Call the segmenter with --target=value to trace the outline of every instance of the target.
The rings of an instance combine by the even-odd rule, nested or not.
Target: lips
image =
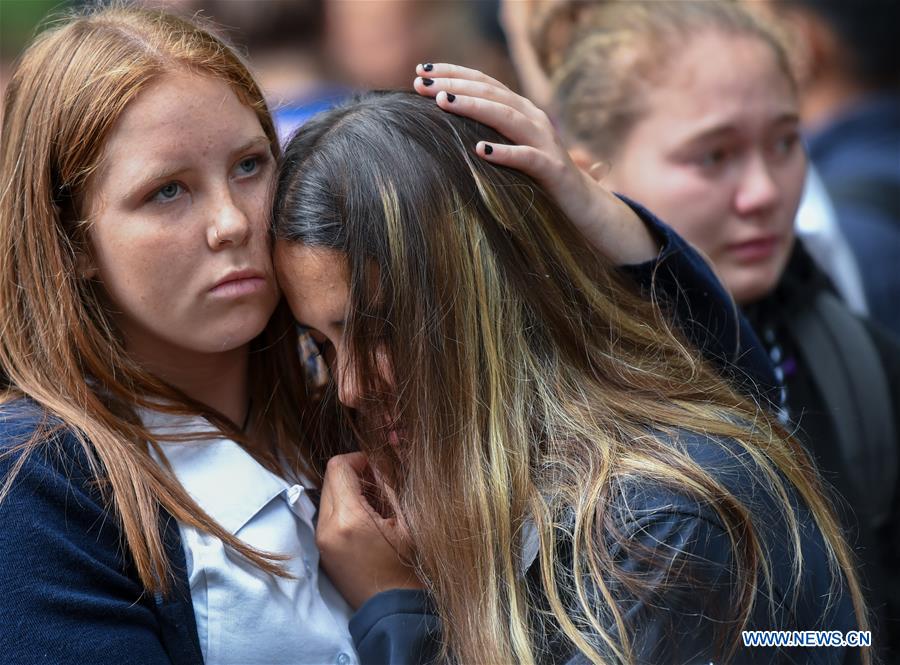
[[[780,236],[763,236],[738,243],[734,243],[727,246],[727,250],[740,261],[747,262],[756,262],[765,260],[771,257],[779,247],[781,242]]]
[[[210,289],[210,293],[216,295],[230,296],[245,295],[256,291],[262,288],[266,285],[266,279],[265,274],[257,270],[247,268],[230,272],[217,282]]]

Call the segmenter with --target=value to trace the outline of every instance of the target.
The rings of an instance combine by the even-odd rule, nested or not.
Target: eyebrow
[[[127,198],[131,198],[158,183],[160,184],[174,179],[186,172],[192,170],[188,167],[171,168],[167,165],[151,173],[146,177],[141,179],[134,187],[130,188]],[[271,145],[268,137],[262,135],[254,137],[230,152],[231,158],[256,148],[263,148],[270,149]]]
[[[190,170],[189,168],[172,168],[164,167],[153,172],[145,178],[141,178],[134,186],[130,188],[126,196],[127,199],[135,198],[147,189],[159,184],[175,179],[182,174]]]
[[[271,148],[271,143],[268,137],[260,135],[251,139],[235,150],[231,154],[236,155],[250,150],[254,148],[259,148],[264,147],[270,150]]]
[[[731,124],[724,124],[720,125],[715,125],[689,137],[683,144],[690,145],[713,139],[732,132],[735,127]],[[771,126],[779,126],[788,123],[798,124],[800,120],[798,113],[789,112],[780,114],[772,121]]]

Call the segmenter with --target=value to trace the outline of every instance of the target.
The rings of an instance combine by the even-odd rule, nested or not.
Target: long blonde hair
[[[135,415],[134,406],[205,416],[221,432],[243,443],[254,456],[272,470],[283,471],[283,465],[313,473],[307,463],[314,458],[301,429],[305,401],[292,321],[283,303],[250,348],[250,391],[264,444],[254,445],[226,417],[192,400],[130,360],[103,302],[97,282],[78,277],[77,256],[86,250],[90,222],[82,217],[84,190],[100,159],[108,134],[129,103],[157,77],[176,68],[187,68],[229,84],[243,103],[254,110],[276,156],[280,151],[273,123],[260,90],[235,51],[206,28],[171,14],[114,5],[71,17],[40,35],[21,57],[5,93],[0,162],[0,270],[0,375],[4,403],[27,397],[42,407],[47,417],[35,434],[4,451],[15,459],[0,491],[0,500],[7,494],[26,457],[64,428],[77,438],[118,521],[145,589],[166,592],[172,582],[157,520],[160,506],[182,523],[213,534],[268,572],[280,573],[277,558],[252,550],[205,514],[169,472],[153,461],[147,448],[157,443]]]
[[[345,332],[367,406],[357,417],[372,413],[374,427],[359,427],[363,447],[399,491],[402,508],[418,551],[417,564],[431,585],[449,654],[461,663],[529,663],[541,661],[540,626],[555,630],[594,662],[632,662],[634,654],[612,586],[652,593],[654,585],[620,568],[603,539],[616,536],[618,494],[634,480],[663,485],[713,508],[729,536],[735,571],[733,616],[721,617],[730,647],[773,581],[763,519],[676,443],[686,430],[708,437],[708,446],[735,447],[758,481],[769,488],[794,550],[795,585],[802,570],[799,514],[790,497],[795,487],[823,535],[836,586],[847,580],[862,628],[867,623],[850,554],[805,453],[753,403],[735,392],[667,323],[667,316],[593,253],[549,197],[522,173],[491,166],[470,153],[478,139],[504,141],[499,135],[413,94],[371,94],[305,124],[288,146],[275,200],[277,239],[341,251],[349,262],[350,299]],[[533,522],[540,540],[538,561],[547,607],[539,610],[522,577],[522,533]],[[396,416],[405,435],[399,449],[387,443],[383,425],[384,413]],[[558,550],[562,531],[573,546],[575,562],[566,562]],[[385,352],[390,359],[390,380],[383,373]]]

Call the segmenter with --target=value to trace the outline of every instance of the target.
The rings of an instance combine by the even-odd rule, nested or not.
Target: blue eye
[[[182,193],[183,189],[180,184],[173,182],[165,185],[158,190],[153,197],[153,200],[161,202],[167,202],[176,199]]]
[[[238,169],[242,175],[249,175],[255,172],[259,167],[259,159],[256,157],[250,157],[240,161],[238,165]]]
[[[775,153],[779,155],[788,155],[799,141],[799,135],[795,132],[777,139],[774,146]]]
[[[714,168],[724,163],[728,155],[727,151],[723,149],[716,149],[702,154],[697,161],[698,165],[706,169]]]

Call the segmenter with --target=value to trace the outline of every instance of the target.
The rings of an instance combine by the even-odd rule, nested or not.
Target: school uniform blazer
[[[52,664],[133,665],[200,665],[202,660],[186,574],[183,547],[176,521],[163,511],[159,523],[172,569],[173,594],[165,598],[149,594],[142,586],[115,516],[108,511],[80,446],[71,433],[61,426],[48,443],[29,455],[0,508],[0,661],[8,665]],[[658,237],[663,248],[657,260],[624,269],[645,289],[654,281],[657,292],[668,297],[676,319],[694,343],[751,392],[766,394],[776,384],[767,356],[747,323],[742,319],[704,261],[667,227],[637,205],[633,206]],[[351,620],[350,629],[362,663],[416,662],[429,656],[440,628],[422,593],[399,590],[379,594],[363,606]],[[0,477],[5,478],[17,462],[16,444],[28,438],[48,415],[26,399],[0,406]]]
[[[686,453],[747,506],[767,549],[772,568],[771,590],[761,574],[756,586],[756,602],[745,629],[752,631],[827,631],[828,644],[784,647],[745,645],[740,637],[734,653],[729,651],[735,630],[722,619],[733,620],[735,578],[730,535],[712,505],[662,485],[636,480],[615,488],[610,505],[618,540],[607,534],[596,535],[619,569],[641,577],[648,586],[640,594],[609,577],[603,581],[621,615],[639,665],[800,665],[847,665],[861,663],[861,649],[837,643],[858,628],[849,591],[842,577],[834,587],[824,541],[804,504],[789,487],[788,494],[799,521],[803,568],[799,581],[793,578],[791,537],[785,515],[766,482],[753,474],[754,461],[731,440],[717,441],[696,433],[683,431],[662,439]],[[425,592],[418,591],[377,595],[364,604],[351,621],[351,634],[367,646],[359,652],[362,665],[432,663],[439,654],[441,622]],[[543,664],[587,665],[591,661],[568,640],[557,626],[545,624],[537,613],[531,617],[532,641]],[[549,605],[539,563],[533,549],[524,583],[535,607],[547,613]],[[561,570],[573,570],[575,562],[571,536],[575,515],[557,530],[556,552]],[[570,589],[562,587],[556,590],[577,625],[590,625]],[[586,579],[584,590],[596,611],[608,606],[592,580]],[[597,635],[586,636],[609,663],[618,661]],[[600,622],[612,636],[618,634],[613,620],[598,612]]]

